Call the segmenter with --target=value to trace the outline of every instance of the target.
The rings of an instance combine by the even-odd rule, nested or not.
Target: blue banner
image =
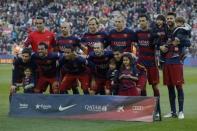
[[[151,122],[155,119],[153,118],[157,102],[157,98],[153,97],[138,97],[116,96],[100,96],[78,95],[74,95],[56,94],[52,95],[40,94],[14,94],[10,106],[10,110],[9,115],[16,117],[20,116],[23,117],[53,117],[57,118],[58,117],[68,119],[72,119],[105,120],[111,120],[134,121],[138,121]]]

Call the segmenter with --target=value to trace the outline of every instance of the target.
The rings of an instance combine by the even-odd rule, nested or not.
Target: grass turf
[[[165,119],[163,117],[162,122],[145,123],[141,122],[132,122],[110,121],[94,121],[72,120],[55,119],[37,118],[12,118],[8,116],[9,103],[8,102],[9,89],[11,77],[11,65],[0,65],[0,131],[41,131],[45,130],[50,131],[58,131],[62,130],[69,131],[90,131],[88,130],[95,131],[133,131],[131,130],[140,131],[166,131],[170,130],[177,131],[193,131],[197,129],[197,104],[196,99],[197,87],[196,89],[197,81],[197,68],[191,68],[187,67],[184,72],[185,74],[185,78],[186,84],[184,85],[185,97],[185,120],[179,120],[175,118]],[[169,108],[168,96],[166,87],[162,86],[162,77],[161,79],[160,89],[161,95],[161,104],[162,114],[168,113],[170,109]],[[147,87],[148,89],[148,95],[150,96],[152,95],[152,91],[151,87]]]

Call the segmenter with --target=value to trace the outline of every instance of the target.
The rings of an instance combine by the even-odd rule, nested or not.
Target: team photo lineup
[[[177,16],[175,12],[168,12],[165,14],[157,14],[155,19],[150,18],[149,15],[142,13],[137,18],[138,23],[136,28],[129,27],[128,28],[125,13],[117,10],[112,19],[113,28],[106,30],[102,25],[96,16],[89,16],[86,22],[87,30],[83,35],[79,35],[72,32],[73,24],[66,20],[61,22],[59,26],[59,32],[49,31],[45,26],[46,19],[38,14],[34,19],[35,29],[29,32],[27,37],[20,45],[20,47],[13,48],[14,57],[12,73],[12,81],[10,89],[10,102],[13,94],[21,90],[25,93],[36,93],[65,94],[70,94],[70,90],[75,94],[81,94],[80,87],[83,95],[108,95],[131,96],[147,96],[146,88],[147,84],[151,85],[155,97],[160,97],[159,87],[159,83],[163,83],[168,91],[170,107],[170,113],[163,116],[167,118],[174,117],[180,119],[184,119],[184,95],[183,86],[184,82],[183,69],[183,63],[186,56],[186,50],[191,44],[190,40],[191,36],[191,26],[187,23],[185,18],[181,16]],[[160,105],[158,104],[155,115],[160,116]],[[159,68],[162,72],[163,80],[159,78]],[[176,109],[176,93],[177,91],[178,109]]]

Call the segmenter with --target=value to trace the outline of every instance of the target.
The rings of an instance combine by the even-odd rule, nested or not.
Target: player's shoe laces
[[[184,114],[181,110],[181,112],[179,112],[178,117],[178,119],[184,119]]]
[[[169,113],[163,116],[165,118],[176,118],[177,116],[177,114],[175,113],[171,113],[173,112]]]

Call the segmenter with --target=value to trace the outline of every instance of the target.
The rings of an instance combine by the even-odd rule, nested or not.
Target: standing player
[[[104,48],[108,46],[107,43],[108,45],[107,40],[107,35],[104,31],[100,31],[99,28],[99,20],[95,17],[90,17],[87,22],[88,26],[88,32],[85,33],[81,39],[81,45],[85,54],[89,54],[92,50],[93,52],[93,46],[95,42],[100,42],[104,44]]]
[[[126,21],[124,17],[125,16],[120,15],[115,17],[114,22],[115,29],[112,29],[109,34],[108,36],[108,40],[111,48],[114,52],[114,50],[122,52],[133,52],[133,43],[135,39],[135,35],[133,31],[127,28],[126,27]]]
[[[80,42],[79,38],[76,37],[71,34],[71,28],[69,23],[67,22],[63,22],[60,26],[62,34],[60,35],[62,36],[58,36],[56,40],[59,52],[63,54],[64,53],[64,49],[68,47],[73,47],[76,52],[80,47]],[[79,94],[77,87],[77,82],[75,82],[74,84],[73,82],[72,88],[73,94]]]
[[[175,103],[176,98],[175,87],[176,87],[178,94],[179,113],[178,116],[179,119],[184,119],[183,107],[184,101],[184,94],[182,84],[184,83],[183,72],[183,65],[180,58],[180,54],[179,54],[178,50],[180,50],[191,43],[190,42],[189,40],[181,40],[177,38],[174,37],[173,33],[176,28],[175,22],[176,14],[171,12],[170,11],[167,15],[168,35],[169,42],[168,45],[166,45],[160,46],[160,50],[165,53],[165,61],[163,71],[163,75],[164,85],[167,85],[168,89],[170,105],[171,109],[171,113],[168,114],[163,117],[169,118],[167,117],[177,117],[176,108],[176,101]]]
[[[37,52],[38,50],[38,46],[40,42],[42,42],[46,43],[49,48],[48,47],[49,52],[53,51],[53,48],[55,48],[55,38],[54,33],[51,32],[46,29],[45,30],[44,22],[45,24],[45,19],[42,17],[36,17],[35,22],[37,29],[36,31],[31,32],[28,36],[28,37],[25,42],[25,47],[27,47],[31,46],[31,47],[33,51],[33,52]]]
[[[36,86],[34,90],[35,93],[42,93],[46,91],[48,85],[50,85],[52,88],[52,92],[49,93],[59,93],[58,81],[59,77],[58,66],[59,54],[55,53],[49,53],[48,49],[48,45],[46,43],[40,42],[38,46],[38,52],[32,55],[32,59],[33,59],[37,67],[37,72],[39,76]]]
[[[153,39],[152,41],[151,30],[149,29],[148,20],[148,16],[144,15],[140,15],[139,18],[140,29],[136,31],[137,42],[138,48],[138,63],[141,64],[146,67],[147,73],[148,82],[152,85],[153,93],[154,91],[154,96],[155,96],[159,97],[160,95],[158,87],[159,79],[159,71],[157,65],[156,67],[155,56],[155,45],[153,45]],[[142,90],[142,95],[146,95],[146,92]],[[157,111],[159,112],[159,105]]]
[[[165,16],[161,15],[158,15],[156,19],[155,27],[152,28],[152,32],[154,40],[154,43],[156,47],[156,57],[157,61],[156,61],[159,67],[162,68],[162,66],[165,60],[164,58],[164,54],[161,52],[160,51],[160,46],[164,45],[166,44],[168,39],[167,38],[167,26]]]
[[[60,86],[60,93],[63,94],[69,90],[72,87],[73,83],[76,83],[78,79],[81,84],[81,88],[83,89],[84,94],[89,94],[88,91],[90,80],[89,74],[87,72],[87,61],[82,57],[76,54],[74,47],[70,46],[70,47],[68,46],[64,48],[64,56],[60,61],[60,65],[61,75],[63,79],[62,80]]]
[[[71,28],[69,23],[67,22],[63,22],[60,26],[62,34],[56,38],[56,43],[60,52],[60,53],[64,53],[64,48],[72,46],[75,47],[75,51],[78,46],[79,49],[80,45],[80,41],[79,38],[76,37],[71,34]]]
[[[109,68],[109,61],[113,56],[113,55],[111,51],[104,51],[104,47],[102,43],[100,42],[98,42],[94,44],[94,51],[90,53],[87,59],[88,59],[88,63],[92,74],[91,88],[90,93],[93,94],[99,94],[104,95],[105,93],[105,84],[107,80],[106,76]]]

